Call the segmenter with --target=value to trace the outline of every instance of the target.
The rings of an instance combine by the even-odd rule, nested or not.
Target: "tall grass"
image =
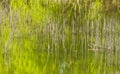
[[[90,1],[86,0],[80,1],[82,0],[71,0],[67,1],[61,0],[28,0],[28,3],[24,0],[11,0],[8,6],[9,6],[7,11],[3,8],[1,3],[0,10],[0,74],[36,74],[112,74],[119,73],[120,68],[119,65],[119,59],[120,61],[119,52],[120,54],[119,47],[119,27],[119,12],[117,11],[118,13],[109,13],[108,15],[108,10],[104,12],[104,1],[102,0],[92,0]]]

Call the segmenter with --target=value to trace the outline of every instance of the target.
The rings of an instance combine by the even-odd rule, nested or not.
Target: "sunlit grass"
[[[87,1],[82,3],[81,4],[82,1],[79,2],[72,0],[67,3],[68,2],[62,2],[43,0],[30,0],[29,4],[26,4],[25,0],[11,0],[10,6],[10,10],[7,12],[4,11],[4,9],[0,8],[0,74],[55,74],[96,74],[100,73],[101,74],[112,74],[119,73],[120,69],[119,64],[120,59],[119,54],[120,53],[119,48],[120,43],[119,42],[119,20],[117,16],[117,14],[112,14],[110,15],[103,12],[103,0],[99,1],[97,0],[90,3],[89,6],[86,5]]]

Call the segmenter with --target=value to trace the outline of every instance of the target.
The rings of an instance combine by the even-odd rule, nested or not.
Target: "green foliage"
[[[119,6],[119,2],[116,2],[116,0],[77,0],[63,1],[59,2],[55,0],[10,0],[9,11],[7,12],[2,8],[2,4],[1,3],[0,10],[0,74],[98,74],[98,73],[102,74],[106,74],[113,73],[119,71],[119,67],[117,62],[118,62],[120,58],[118,56],[119,52],[116,52],[119,47],[119,42],[117,42],[117,39],[119,39],[119,23],[120,23],[117,17],[119,14],[118,10]],[[113,8],[117,8],[117,14],[112,14],[106,15],[106,13],[110,10],[115,9]],[[114,54],[112,50],[108,51],[108,46],[110,45],[111,45],[111,49],[114,48]],[[97,51],[94,49],[105,49],[102,51]],[[110,4],[106,5],[106,1],[110,2]],[[116,13],[116,10],[112,11]],[[112,6],[109,5],[112,4]],[[104,9],[107,8],[106,10]]]

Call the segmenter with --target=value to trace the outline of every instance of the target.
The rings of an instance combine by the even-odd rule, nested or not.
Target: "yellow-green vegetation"
[[[120,37],[120,1],[118,0],[0,0],[0,74],[119,74],[120,72]]]

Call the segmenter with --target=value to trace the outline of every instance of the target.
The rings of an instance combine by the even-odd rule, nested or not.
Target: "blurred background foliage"
[[[120,11],[120,1],[118,0],[0,0],[0,74],[56,74],[99,74],[97,73],[104,74],[112,74],[119,73],[120,71],[119,63],[120,59],[119,54],[120,53],[119,48],[120,43],[119,41],[120,25],[119,27]]]

